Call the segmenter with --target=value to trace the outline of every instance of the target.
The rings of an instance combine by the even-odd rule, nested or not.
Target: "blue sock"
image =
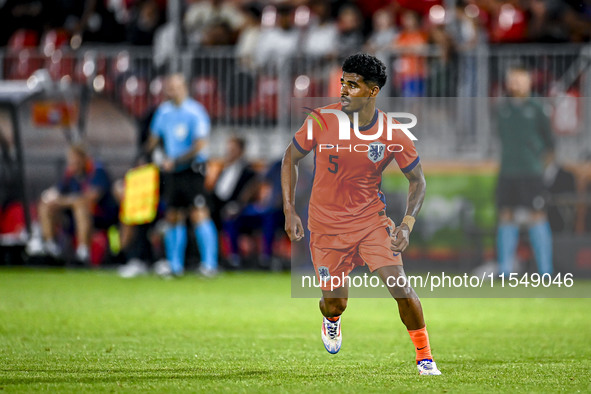
[[[176,234],[175,239],[176,242],[174,248],[174,252],[171,259],[170,258],[171,270],[176,274],[182,274],[184,270],[185,256],[186,249],[187,243],[187,230],[186,226],[184,222],[180,223],[177,223],[174,228],[175,234]]]
[[[549,223],[546,219],[545,221],[539,222],[531,226],[529,230],[530,241],[533,249],[537,264],[539,273],[544,275],[545,273],[552,274],[553,272],[553,266],[552,259],[553,255],[552,234]]]
[[[516,224],[510,223],[504,223],[498,225],[497,240],[497,257],[498,257],[500,273],[504,273],[507,275],[514,271],[514,262],[516,258],[516,251],[519,239],[519,228]]]
[[[206,269],[217,269],[218,261],[218,236],[216,228],[212,220],[210,219],[205,220],[196,225],[195,230],[195,234],[202,261]]]
[[[169,224],[165,231],[164,236],[164,242],[166,259],[169,261],[169,264],[172,264],[173,258],[175,254],[176,240],[176,229],[175,225]]]

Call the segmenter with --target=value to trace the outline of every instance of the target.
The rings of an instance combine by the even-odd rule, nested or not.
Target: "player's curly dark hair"
[[[382,61],[371,55],[364,53],[359,53],[349,56],[343,63],[342,68],[343,72],[358,74],[363,77],[364,81],[368,82],[372,82],[379,86],[380,90],[385,85],[387,78],[386,67]]]

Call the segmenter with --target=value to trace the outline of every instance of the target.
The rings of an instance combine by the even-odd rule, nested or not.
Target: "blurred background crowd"
[[[569,234],[570,241],[591,231],[591,206],[589,202],[591,146],[587,97],[591,96],[589,39],[591,35],[591,2],[584,0],[364,0],[352,1],[318,0],[257,1],[237,0],[0,0],[0,97],[8,103],[0,114],[3,172],[1,234],[22,234],[29,220],[29,233],[34,233],[38,219],[37,204],[43,191],[56,182],[70,164],[63,153],[69,144],[85,142],[85,153],[100,160],[109,174],[109,190],[135,162],[136,153],[148,137],[150,121],[157,106],[164,100],[163,79],[170,72],[182,72],[187,79],[190,96],[204,105],[212,122],[210,145],[211,162],[206,184],[219,201],[212,213],[221,235],[222,264],[229,268],[287,268],[290,251],[281,227],[278,160],[299,120],[290,115],[309,97],[339,97],[340,62],[347,56],[362,51],[374,54],[386,63],[389,78],[382,97],[427,98],[410,108],[424,118],[419,146],[428,176],[435,180],[414,236],[416,248],[408,253],[410,259],[454,262],[466,268],[494,259],[494,185],[499,149],[495,134],[494,100],[505,95],[504,78],[509,67],[520,66],[530,71],[533,95],[544,97],[556,142],[556,162],[570,180],[556,192],[570,196],[555,204],[555,232]],[[155,261],[162,255],[155,226],[137,231],[156,251],[139,246],[138,251],[120,255],[130,245],[139,245],[114,223],[108,223],[94,239],[94,263],[126,263],[131,259]],[[26,80],[28,88],[42,87],[43,92],[13,108],[12,81]],[[226,168],[236,168],[236,162],[251,182],[219,182]],[[403,205],[404,188],[393,181],[384,183],[395,208]],[[572,258],[584,269],[591,269],[591,250],[584,249]],[[2,255],[7,262],[20,261],[22,249]],[[4,236],[3,245],[19,244],[19,237]],[[531,252],[520,249],[521,260],[531,259]],[[188,256],[195,254],[196,245],[190,244]],[[17,107],[18,117],[8,113]]]

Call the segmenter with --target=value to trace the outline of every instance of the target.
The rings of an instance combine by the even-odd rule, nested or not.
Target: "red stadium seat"
[[[259,108],[265,118],[272,120],[276,120],[278,116],[278,108],[277,103],[278,97],[279,83],[277,78],[269,77],[262,77],[258,83],[257,95]]]
[[[62,49],[68,45],[70,37],[66,31],[62,29],[54,29],[46,32],[43,37],[40,44],[42,53],[47,57],[51,57],[55,51]]]
[[[53,29],[45,33],[40,44],[41,53],[46,57],[44,66],[48,71],[53,80],[59,80],[64,77],[68,77],[72,79],[75,69],[75,59],[72,53],[68,52],[66,48],[69,42],[69,35],[64,29]]]
[[[94,51],[88,51],[83,56],[82,60],[77,63],[74,80],[79,83],[91,83],[96,91],[100,93],[109,93],[113,91],[114,85],[113,80],[108,74],[107,60],[104,56],[99,54]],[[94,80],[89,81],[89,77]]]
[[[130,55],[128,51],[121,51],[114,58],[110,68],[111,76],[113,79],[117,79],[117,77],[121,75],[129,72],[131,68],[131,59]]]
[[[129,113],[135,117],[140,117],[144,115],[148,109],[148,85],[145,79],[134,76],[127,77],[121,87],[120,98],[121,96],[121,101],[124,107]]]
[[[164,100],[164,91],[163,86],[164,78],[159,76],[153,79],[150,83],[149,87],[150,101],[150,106],[154,107],[160,105]]]
[[[48,71],[52,79],[56,81],[68,76],[71,80],[75,72],[75,65],[76,61],[72,53],[67,52],[67,53],[62,52],[59,48],[58,50],[54,51],[50,58],[45,59],[45,67]]]
[[[321,82],[317,81],[306,75],[300,75],[294,79],[293,97],[326,97],[323,93],[322,84]]]
[[[7,54],[6,65],[6,79],[27,79],[37,70],[43,67],[43,59],[38,54],[36,50],[26,49],[22,49],[18,53]]]
[[[38,35],[35,31],[23,29],[18,29],[11,37],[8,43],[5,62],[5,75],[6,79],[27,79],[33,72],[42,67],[42,59],[38,54],[36,48],[39,41]]]
[[[39,40],[38,33],[32,30],[23,29],[19,29],[13,34],[9,40],[7,48],[10,51],[18,51],[22,49],[29,48],[29,49],[37,47]]]
[[[213,77],[197,77],[191,82],[192,97],[203,105],[206,109],[210,117],[215,118],[222,116],[224,112],[224,108],[221,95],[218,88],[217,80]]]
[[[254,118],[259,114],[257,99],[255,98],[248,103],[243,105],[239,105],[229,108],[228,110],[231,117],[237,120],[249,120]]]

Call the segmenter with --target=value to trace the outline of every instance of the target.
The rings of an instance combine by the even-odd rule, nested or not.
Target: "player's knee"
[[[530,216],[530,223],[534,225],[539,224],[537,223],[543,222],[547,220],[547,216],[546,212],[541,210],[536,210],[538,211],[533,211]]]
[[[78,197],[73,200],[72,208],[77,211],[84,211],[84,212],[89,210],[89,204],[90,204],[88,200],[82,196]]]
[[[507,208],[502,208],[499,213],[499,221],[503,223],[505,223],[512,222],[514,218],[513,212],[511,209]]]
[[[413,289],[410,285],[406,284],[405,286],[395,286],[389,287],[390,292],[391,294],[396,300],[403,299],[415,298],[416,294]]]
[[[179,221],[179,216],[178,212],[170,210],[171,211],[167,211],[165,215],[165,220],[170,224],[176,224],[177,221]]]
[[[204,207],[200,207],[202,208],[195,208],[191,213],[191,219],[193,223],[197,224],[202,222],[206,220],[210,217],[208,208]]]

